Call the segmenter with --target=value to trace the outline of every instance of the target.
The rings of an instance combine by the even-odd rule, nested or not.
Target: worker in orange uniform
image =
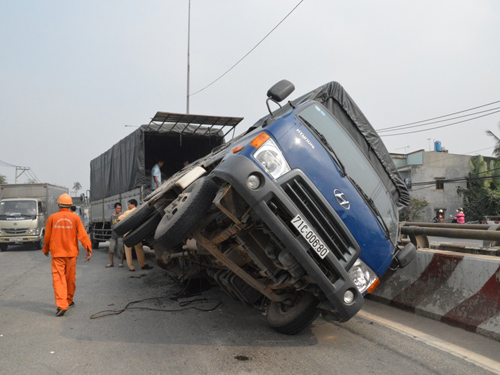
[[[52,255],[52,260],[51,264],[52,268],[53,284],[57,309],[56,316],[63,316],[67,309],[75,305],[73,298],[76,287],[75,283],[77,258],[79,253],[78,240],[86,250],[86,261],[90,261],[92,254],[91,242],[87,234],[79,216],[70,210],[72,203],[71,197],[67,194],[62,194],[57,201],[59,208],[59,212],[52,214],[48,219],[46,225],[43,252],[48,258],[49,250]]]

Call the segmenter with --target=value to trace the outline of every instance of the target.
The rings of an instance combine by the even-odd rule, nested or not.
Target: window
[[[436,182],[436,190],[444,190],[444,182],[445,178],[443,177],[438,177],[440,178],[435,178]]]

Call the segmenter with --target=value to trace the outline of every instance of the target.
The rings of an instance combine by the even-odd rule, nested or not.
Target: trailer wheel
[[[149,218],[136,228],[134,229],[125,236],[124,237],[124,243],[127,247],[131,247],[154,234],[157,226],[161,220],[161,216],[159,212],[155,211]]]
[[[155,206],[150,206],[147,204],[142,204],[122,221],[118,222],[114,230],[118,235],[122,236],[128,232],[136,228],[141,225],[144,221],[148,219],[155,210]]]
[[[6,251],[8,248],[8,244],[2,243],[0,245],[0,251]]]
[[[283,303],[271,302],[268,308],[266,316],[268,323],[272,328],[281,333],[291,335],[298,333],[310,325],[318,316],[319,312],[316,308],[319,302],[317,298],[310,293],[304,292],[299,292],[295,300],[290,306]]]
[[[194,229],[198,226],[208,210],[217,192],[218,187],[210,178],[202,177],[190,185],[173,201],[165,208],[165,212],[155,232],[155,240],[170,248],[178,244]]]

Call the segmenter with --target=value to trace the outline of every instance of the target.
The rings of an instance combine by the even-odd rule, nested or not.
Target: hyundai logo
[[[347,199],[344,193],[338,189],[335,189],[333,193],[337,201],[340,205],[342,207],[347,210],[350,209],[350,203]]]

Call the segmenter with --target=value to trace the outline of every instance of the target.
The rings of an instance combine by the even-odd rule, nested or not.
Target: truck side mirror
[[[268,98],[277,103],[282,101],[288,97],[295,89],[294,84],[287,80],[281,80],[270,88],[267,93]]]
[[[272,116],[272,111],[270,110],[269,103],[270,100],[277,104],[281,107],[279,103],[288,97],[295,89],[294,84],[287,80],[281,80],[274,85],[269,89],[267,93],[268,99],[266,100],[266,104],[269,112]]]

